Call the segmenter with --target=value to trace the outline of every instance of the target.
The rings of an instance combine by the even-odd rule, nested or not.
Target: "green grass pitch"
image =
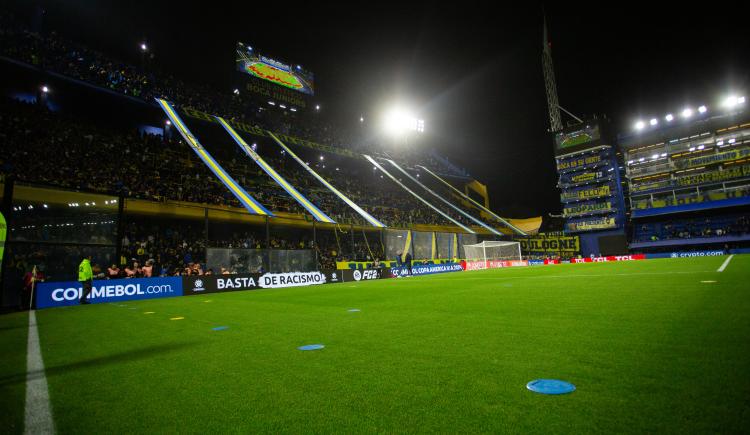
[[[723,273],[716,272],[727,257],[676,259],[504,269],[298,288],[228,293],[155,300],[40,310],[36,312],[54,422],[59,433],[321,433],[400,432],[499,433],[746,433],[750,431],[750,256],[735,256]],[[23,432],[27,312],[0,316],[3,357],[0,361],[0,422],[6,434]],[[575,383],[577,391],[565,396],[544,396],[527,391],[525,383],[537,378],[557,378]],[[323,351],[301,352],[298,345],[325,343]],[[215,326],[229,326],[224,331],[212,331]]]

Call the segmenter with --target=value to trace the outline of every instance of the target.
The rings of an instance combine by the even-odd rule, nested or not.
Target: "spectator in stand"
[[[119,268],[116,264],[113,263],[107,270],[107,278],[110,279],[116,279],[120,277],[121,272]]]

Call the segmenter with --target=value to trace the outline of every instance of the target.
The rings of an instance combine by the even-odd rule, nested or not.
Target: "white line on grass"
[[[35,313],[32,309],[29,314],[29,324],[27,346],[27,375],[25,405],[25,434],[54,434],[54,427],[49,398],[48,388],[43,360],[41,354]]]
[[[734,255],[733,254],[729,256],[724,262],[717,270],[717,272],[723,272],[728,265],[732,259]]]

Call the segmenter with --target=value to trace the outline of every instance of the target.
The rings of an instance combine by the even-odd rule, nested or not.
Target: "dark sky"
[[[242,5],[216,2],[119,2],[50,0],[40,3],[47,9],[46,30],[56,29],[72,38],[137,63],[139,42],[145,38],[155,54],[155,64],[188,80],[206,82],[218,88],[231,88],[234,82],[234,44],[239,39],[274,57],[301,64],[316,74],[316,99],[337,122],[355,125],[362,113],[369,122],[387,103],[397,101],[410,104],[426,121],[427,135],[422,146],[434,146],[489,186],[493,207],[504,214],[518,217],[560,211],[551,141],[546,132],[548,124],[541,63],[542,35],[542,3],[519,8],[479,2],[391,3],[382,2],[346,3],[309,2],[297,6],[289,2],[246,2]],[[579,116],[606,113],[618,129],[628,128],[639,116],[659,115],[680,109],[686,104],[715,106],[718,98],[730,91],[747,91],[750,41],[737,7],[726,6],[712,11],[712,4],[659,10],[649,3],[599,7],[566,4],[546,6],[561,105]],[[29,1],[18,8],[28,10]]]

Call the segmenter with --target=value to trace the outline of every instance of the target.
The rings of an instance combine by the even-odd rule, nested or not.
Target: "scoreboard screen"
[[[554,140],[556,154],[565,154],[596,146],[601,138],[598,124],[583,124],[571,129],[567,129],[556,134]]]
[[[286,88],[310,95],[314,95],[314,77],[312,73],[307,71],[297,64],[288,64],[264,55],[258,52],[254,47],[238,42],[236,48],[236,66],[237,70],[261,80],[267,81]]]

